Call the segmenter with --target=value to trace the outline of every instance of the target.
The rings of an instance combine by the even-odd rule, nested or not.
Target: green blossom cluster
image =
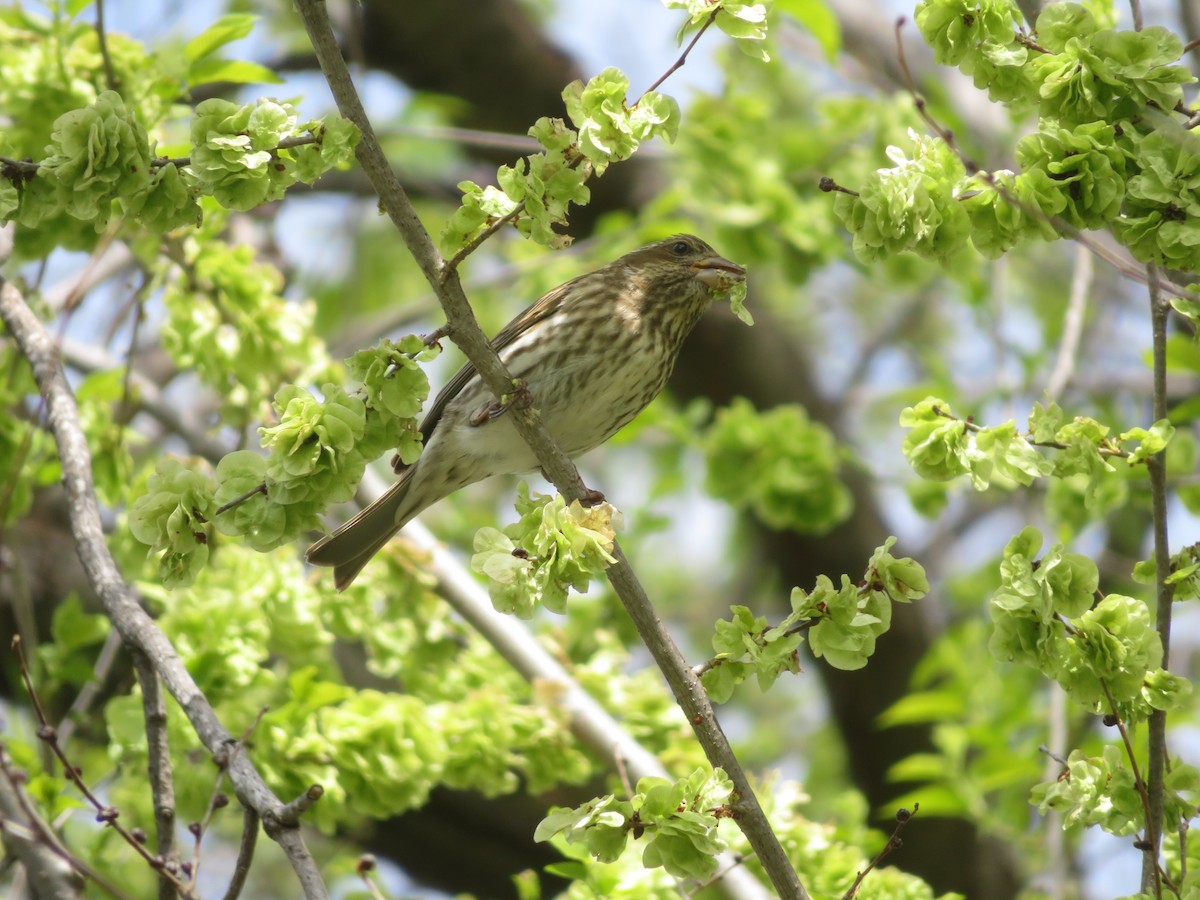
[[[892,536],[873,553],[862,581],[854,583],[844,574],[838,587],[826,576],[820,576],[812,592],[794,588],[791,597],[792,612],[778,625],[768,626],[766,617],[756,617],[746,606],[731,606],[732,618],[717,623],[712,642],[716,655],[707,663],[701,680],[714,703],[727,701],[739,683],[754,674],[764,692],[785,672],[799,672],[798,650],[806,632],[812,652],[840,670],[855,670],[864,667],[875,648],[877,639],[889,629],[893,602],[908,602],[923,597],[930,589],[923,568],[911,558],[895,558],[890,552],[896,541]]]
[[[163,346],[181,367],[193,370],[221,397],[233,421],[246,422],[259,410],[281,380],[305,383],[335,377],[322,343],[311,340],[316,307],[311,303],[288,302],[282,295],[283,277],[275,267],[256,261],[253,249],[245,244],[234,246],[206,233],[200,240],[186,242],[179,271],[166,283],[163,299],[167,315],[161,329]]]
[[[157,464],[155,473],[148,480],[146,492],[133,503],[128,516],[129,529],[135,539],[149,547],[151,553],[158,554],[158,573],[161,581],[166,587],[188,586],[208,560],[210,535],[207,527],[216,509],[211,481],[207,473],[171,457],[165,457]]]
[[[992,483],[1030,485],[1037,478],[1051,476],[1062,479],[1078,475],[1087,479],[1085,498],[1089,509],[1095,508],[1097,492],[1105,475],[1116,471],[1112,459],[1123,458],[1128,466],[1138,465],[1165,449],[1174,434],[1174,427],[1165,418],[1147,429],[1134,428],[1112,437],[1107,426],[1089,417],[1077,417],[1069,422],[1057,403],[1035,404],[1025,432],[1020,432],[1012,420],[997,426],[983,427],[954,416],[947,402],[930,396],[914,406],[901,411],[900,425],[910,429],[903,440],[902,451],[917,474],[930,481],[947,481],[968,474],[976,490],[986,490]],[[1039,446],[1054,450],[1053,458],[1042,454]]]
[[[1111,744],[1105,746],[1101,756],[1091,756],[1079,750],[1072,751],[1063,772],[1055,781],[1038,784],[1032,789],[1030,799],[1043,813],[1053,809],[1063,815],[1063,827],[1096,825],[1114,835],[1123,837],[1138,833],[1144,825],[1144,808],[1134,772],[1126,764],[1122,748]],[[1165,828],[1172,833],[1195,815],[1195,796],[1200,792],[1200,771],[1178,759],[1172,759],[1165,778]],[[1196,882],[1189,873],[1186,883],[1194,891]],[[1172,896],[1187,896],[1185,891],[1177,895],[1172,892]]]
[[[864,262],[878,261],[902,252],[913,252],[926,258],[944,262],[961,250],[970,230],[969,218],[954,196],[954,188],[965,175],[965,169],[957,156],[942,140],[909,132],[913,145],[913,156],[909,159],[901,148],[892,145],[887,152],[895,166],[875,171],[861,186],[857,196],[839,192],[834,201],[834,210],[852,234],[854,253]]]
[[[1036,86],[1025,69],[1031,52],[1017,40],[1021,12],[1010,0],[921,0],[915,11],[915,21],[927,44],[933,48],[936,62],[957,67],[972,78],[976,87],[987,90],[992,100],[1011,103],[1030,102],[1036,95]]]
[[[404,465],[414,463],[420,452],[422,439],[417,420],[429,392],[428,378],[419,363],[431,361],[440,353],[440,344],[427,345],[419,335],[408,335],[395,342],[384,342],[379,346],[358,352],[347,360],[347,366],[352,377],[362,385],[367,397],[367,409],[392,422],[389,428],[368,429],[364,438],[368,443],[359,447],[363,455],[370,461],[389,449],[395,449]]]
[[[103,231],[114,212],[119,212],[151,230],[160,232],[198,221],[200,213],[194,187],[184,181],[174,166],[152,166],[151,149],[145,127],[117,93],[105,90],[89,106],[64,113],[55,120],[46,154],[33,178],[19,188],[13,181],[0,177],[0,219],[16,221],[23,230],[44,232],[51,245],[58,240],[58,223],[68,219],[95,232]]]
[[[295,165],[291,158],[276,151],[281,141],[294,133],[299,118],[290,105],[263,98],[242,106],[220,98],[212,98],[197,105],[191,129],[192,147],[191,170],[207,194],[215,197],[222,206],[235,209],[248,210],[270,200],[280,199],[287,188],[296,181]]]
[[[216,97],[198,104],[191,125],[192,151],[188,170],[202,194],[214,197],[221,206],[244,211],[283,197],[286,190],[298,180],[309,184],[331,169],[349,166],[360,136],[355,125],[337,117],[301,123],[292,104],[263,97],[242,106]]]
[[[1135,118],[1151,106],[1170,111],[1182,100],[1182,86],[1195,80],[1186,67],[1176,64],[1182,53],[1182,41],[1168,29],[1154,25],[1139,31],[1099,30],[1091,14],[1072,2],[1048,5],[1038,19],[1038,38],[1051,52],[1034,56],[1030,62],[1030,74],[1039,86],[1040,114],[1069,126],[1099,120],[1116,121]]]
[[[366,405],[362,399],[348,394],[338,385],[324,384],[321,389],[324,400],[319,400],[309,391],[293,385],[284,386],[275,396],[274,404],[279,413],[278,425],[259,428],[262,444],[270,453],[266,468],[269,498],[283,504],[314,502],[323,497],[330,502],[342,502],[350,498],[365,469],[367,461],[355,448],[366,432]]]
[[[553,229],[566,224],[569,204],[585,204],[591,197],[585,181],[594,173],[600,175],[610,163],[628,159],[644,141],[658,135],[672,142],[677,132],[680,115],[676,100],[656,92],[648,92],[632,107],[627,107],[628,78],[616,68],[607,68],[584,84],[576,80],[561,92],[575,129],[568,128],[562,119],[543,117],[528,131],[546,149],[498,170],[497,186],[482,187],[470,180],[459,183],[463,203],[447,222],[440,239],[442,253],[452,256],[505,216],[515,215],[514,224],[521,233],[544,245],[561,248],[570,240]]]
[[[503,530],[486,527],[476,533],[471,563],[472,569],[489,577],[489,593],[497,610],[528,619],[539,605],[559,614],[565,612],[568,589],[586,592],[592,578],[602,573],[615,560],[611,555],[619,514],[611,504],[601,503],[585,509],[577,500],[568,505],[561,495],[532,494],[523,482],[519,487],[516,508],[521,518]]]
[[[173,55],[149,52],[141,42],[111,29],[106,33],[106,52],[102,54],[95,24],[86,15],[77,19],[82,5],[57,11],[51,19],[37,14],[33,9],[10,4],[0,21],[0,107],[5,113],[5,126],[0,142],[4,155],[22,159],[39,157],[58,117],[94,103],[108,79],[106,69],[111,71],[112,83],[120,85],[132,113],[148,127],[165,117],[189,85],[184,68]]]
[[[1013,0],[922,0],[916,11],[917,23],[939,62],[957,66],[1016,113],[1035,105],[1041,117],[1036,132],[1018,143],[1019,174],[1004,170],[967,177],[952,167],[924,166],[925,179],[898,150],[889,151],[897,165],[864,180],[857,197],[840,193],[833,206],[853,236],[856,255],[869,262],[907,251],[942,262],[969,242],[985,256],[996,257],[1025,240],[1050,240],[1078,229],[1112,228],[1138,259],[1188,271],[1200,271],[1200,162],[1200,138],[1170,117],[1183,100],[1183,86],[1196,80],[1179,61],[1183,48],[1179,38],[1163,27],[1119,31],[1076,2],[1051,3],[1041,12],[1032,38],[1019,33],[1020,15]],[[914,139],[916,160],[921,158],[924,139]],[[937,229],[941,243],[928,239]]]
[[[674,141],[678,131],[680,111],[675,99],[657,92],[647,92],[631,107],[626,107],[626,97],[629,87],[628,78],[618,69],[610,67],[590,79],[586,85],[577,80],[566,87],[562,94],[569,117],[578,130],[577,149],[591,164],[596,175],[601,175],[610,163],[628,159],[644,141],[661,134],[669,143]]]
[[[280,796],[296,796],[318,782],[326,792],[305,818],[329,833],[367,815],[384,819],[420,805],[438,784],[495,796],[527,786],[534,790],[583,781],[592,774],[592,765],[570,736],[562,714],[552,702],[538,703],[529,686],[395,557],[364,575],[350,590],[339,595],[304,577],[303,565],[290,550],[264,555],[237,545],[222,546],[191,587],[169,591],[153,577],[138,588],[156,610],[157,620],[219,715],[236,730],[247,727],[268,707],[254,733],[255,764]],[[170,704],[168,723],[180,809],[198,818],[212,797],[214,772],[208,768],[180,764],[197,742],[178,706]],[[58,615],[57,631],[70,639],[60,658],[52,659],[56,679],[91,677],[96,641],[103,638],[106,620],[71,609]],[[141,700],[136,693],[110,700],[106,712],[113,755],[131,773],[144,771],[145,729]],[[345,686],[333,653],[333,640],[363,643],[369,653],[368,665],[377,676],[403,679],[405,693],[358,690]],[[122,812],[147,804],[144,784],[133,775],[120,790]]]
[[[1161,670],[1162,647],[1145,602],[1114,593],[1097,598],[1098,573],[1095,564],[1087,557],[1066,551],[1058,544],[1039,558],[1043,538],[1036,528],[1027,527],[1007,544],[1000,566],[1001,583],[988,604],[994,628],[989,647],[998,659],[1030,665],[1056,680],[1074,700],[1095,711],[1116,711],[1128,722],[1144,719],[1152,710],[1175,708],[1190,692],[1190,684]]]
[[[299,386],[287,385],[275,395],[274,412],[277,424],[258,429],[266,456],[247,450],[230,452],[218,464],[214,478],[166,457],[130,511],[132,535],[155,552],[165,552],[161,564],[165,582],[171,586],[191,584],[208,559],[208,536],[201,526],[213,520],[222,534],[242,537],[250,547],[268,552],[321,525],[318,516],[328,504],[350,499],[369,462],[392,447],[411,457],[420,448],[415,416],[428,392],[428,381],[411,356],[428,356],[438,351],[426,348],[419,337],[408,337],[399,346],[386,342],[353,358],[351,367],[365,375],[367,400],[329,382],[322,386],[323,401]],[[390,388],[393,373],[400,390]],[[215,509],[229,505],[218,516]]]
[[[439,763],[439,778],[446,784],[494,796],[524,787],[537,792],[558,784],[582,782],[592,773],[592,766],[570,736],[564,714],[550,696],[545,701],[439,598],[430,593],[432,578],[420,568],[425,561],[400,545],[384,556],[384,565],[367,570],[346,593],[327,595],[322,617],[327,628],[341,640],[360,643],[367,653],[366,668],[379,677],[400,679],[407,692],[425,702],[433,726],[444,736],[445,752]]]
[[[1105,746],[1101,757],[1093,757],[1075,749],[1068,758],[1065,772],[1054,782],[1038,784],[1032,789],[1031,800],[1043,813],[1053,810],[1062,814],[1064,827],[1076,825],[1097,825],[1107,832],[1119,836],[1128,836],[1138,832],[1144,819],[1142,804],[1134,776],[1125,763],[1121,748],[1111,744]]]
[[[1134,134],[1130,137],[1142,167],[1127,183],[1124,216],[1114,224],[1116,233],[1138,260],[1194,272],[1200,271],[1200,135],[1163,120],[1157,129],[1145,135]]]
[[[714,25],[735,40],[737,46],[747,55],[765,62],[771,59],[764,43],[768,33],[766,24],[768,3],[742,0],[662,0],[668,9],[683,9],[688,15],[679,32],[679,40],[715,15]]]
[[[1123,198],[1125,175],[1125,155],[1117,146],[1116,128],[1099,121],[1077,125],[1072,130],[1044,121],[1040,130],[1017,143],[1017,159],[1023,170],[1022,177],[1034,181],[1038,197],[1061,193],[1061,204],[1048,200],[1037,205],[1042,211],[1062,216],[1072,226],[1083,229],[1093,229],[1105,226],[1118,216]]]
[[[126,108],[120,96],[111,90],[100,94],[91,106],[64,114],[55,122],[47,154],[38,171],[53,188],[57,204],[74,218],[93,221],[98,231],[107,224],[113,201],[123,195],[136,195],[148,189],[150,174],[150,151],[145,129]]]
[[[976,176],[959,188],[958,195],[971,221],[971,242],[983,255],[995,258],[1025,239],[1051,240],[1060,235],[1058,220],[1075,229],[1096,229],[1120,224],[1118,220],[1126,194],[1126,171],[1130,160],[1118,138],[1118,130],[1112,124],[1096,121],[1065,128],[1050,120],[1043,120],[1038,131],[1021,139],[1017,146],[1017,158],[1023,169],[1018,175],[1008,171]]]
[[[81,222],[95,232],[104,230],[114,212],[157,234],[203,221],[199,195],[213,195],[222,206],[245,210],[282,196],[285,189],[299,178],[310,182],[333,167],[348,165],[359,136],[356,127],[338,118],[300,124],[291,105],[263,99],[243,106],[215,98],[199,104],[191,130],[194,147],[190,159],[178,163],[155,158],[144,120],[114,91],[103,91],[90,105],[65,112],[54,121],[48,147],[34,177],[28,181],[15,173],[0,177],[0,221],[16,220],[33,247],[46,251],[56,244],[74,247]],[[59,223],[64,220],[77,223],[64,232]]]
[[[719,412],[702,441],[708,463],[706,488],[712,495],[749,510],[771,527],[818,534],[827,532],[848,517],[852,508],[852,496],[837,474],[840,457],[835,437],[824,425],[810,420],[802,407],[791,405],[760,412],[740,397]]]
[[[602,862],[613,862],[623,855],[631,836],[636,840],[646,838],[641,860],[646,868],[663,868],[670,876],[706,881],[716,873],[718,853],[725,849],[725,842],[716,834],[720,821],[730,815],[729,805],[733,784],[721,769],[698,768],[689,776],[672,782],[664,778],[646,777],[639,780],[629,800],[619,800],[611,794],[590,801],[575,809],[554,808],[535,830],[535,841],[544,842],[560,835],[566,843],[584,846],[590,856]]]
[[[601,897],[611,900],[674,900],[680,896],[680,881],[664,868],[645,870],[641,834],[650,837],[650,829],[635,830],[618,801],[599,798],[574,810],[557,810],[543,822],[544,829],[567,825],[549,840],[565,860],[549,870],[574,881],[563,896],[570,900],[590,900]],[[840,897],[870,862],[860,848],[871,845],[871,833],[866,826],[866,802],[846,794],[838,824],[806,817],[812,801],[795,781],[778,781],[769,782],[760,794],[769,822],[796,866],[801,882],[813,897]],[[873,868],[868,883],[870,896],[879,900],[933,900],[934,892],[924,882],[891,866]],[[623,841],[623,852],[614,859],[601,860],[590,852],[588,829],[604,827],[614,828],[623,820],[634,839]],[[750,847],[732,818],[719,818],[714,840],[727,844],[734,854],[749,854]],[[522,897],[532,900],[541,896],[532,878],[520,883]],[[605,852],[618,836],[612,831],[594,838],[598,850]],[[574,821],[583,825],[583,833],[571,827]]]

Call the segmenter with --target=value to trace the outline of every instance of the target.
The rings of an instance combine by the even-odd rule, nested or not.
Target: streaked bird
[[[578,277],[550,291],[501,330],[491,342],[514,377],[523,381],[547,428],[571,457],[583,454],[609,439],[648,405],[665,387],[682,344],[714,297],[745,277],[744,269],[719,255],[697,236],[679,235],[642,247],[597,270]],[[317,566],[332,566],[338,591],[347,588],[368,561],[413,517],[458,489],[494,475],[524,472],[536,468],[538,462],[501,405],[468,362],[436,397],[421,426],[425,449],[413,465],[397,467],[399,478],[382,496],[308,550],[307,559]]]

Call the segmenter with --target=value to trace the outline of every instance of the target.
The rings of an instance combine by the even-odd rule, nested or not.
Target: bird
[[[682,233],[641,247],[600,268],[557,286],[519,314],[490,342],[567,455],[574,458],[604,443],[643,410],[664,389],[683,343],[711,302],[746,277],[743,267],[723,257],[697,236]],[[333,567],[336,590],[345,590],[371,558],[413,517],[459,489],[495,475],[535,470],[538,461],[505,412],[509,408],[484,385],[472,364],[466,363],[438,394],[420,425],[424,449],[411,466],[393,462],[399,478],[378,499],[308,549],[306,558],[312,565]]]

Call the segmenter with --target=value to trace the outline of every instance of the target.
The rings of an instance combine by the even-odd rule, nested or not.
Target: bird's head
[[[679,234],[643,247],[629,254],[625,261],[638,268],[644,267],[660,274],[664,280],[693,282],[716,294],[727,292],[733,285],[744,280],[746,272],[744,268],[718,254],[710,245],[693,235]]]

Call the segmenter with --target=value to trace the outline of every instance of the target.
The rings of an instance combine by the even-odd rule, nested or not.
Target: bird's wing
[[[491,342],[494,349],[499,353],[528,329],[549,316],[559,309],[567,295],[580,279],[577,278],[553,289],[518,315],[496,335]],[[446,407],[477,374],[475,366],[468,361],[439,393],[426,414],[421,427],[423,442],[427,443],[443,414]]]

